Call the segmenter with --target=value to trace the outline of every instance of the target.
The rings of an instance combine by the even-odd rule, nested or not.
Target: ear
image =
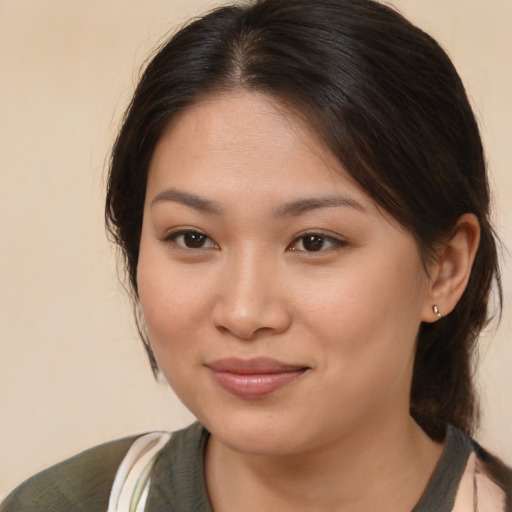
[[[460,299],[467,285],[480,240],[480,228],[478,220],[474,214],[464,214],[458,220],[452,232],[449,240],[441,245],[437,252],[437,259],[428,266],[430,278],[429,287],[422,316],[423,322],[434,322],[441,316],[446,316],[453,310]],[[438,309],[438,313],[433,310],[435,305]]]

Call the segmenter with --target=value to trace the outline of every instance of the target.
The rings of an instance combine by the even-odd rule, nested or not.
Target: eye
[[[343,247],[347,245],[345,241],[329,236],[317,233],[309,233],[296,238],[288,248],[288,250],[294,251],[317,252]]]
[[[188,249],[197,249],[218,248],[218,246],[205,234],[198,231],[188,230],[181,230],[169,234],[165,238],[165,242],[171,242],[181,247]]]

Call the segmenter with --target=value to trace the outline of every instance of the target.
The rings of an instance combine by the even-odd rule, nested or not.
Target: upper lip
[[[205,366],[214,371],[231,373],[243,375],[259,374],[278,373],[299,371],[308,369],[308,367],[298,364],[285,363],[271,358],[260,357],[260,358],[243,359],[237,358],[224,358],[205,363]]]

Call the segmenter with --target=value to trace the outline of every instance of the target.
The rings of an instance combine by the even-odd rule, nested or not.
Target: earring
[[[434,315],[435,315],[439,318],[443,317],[442,316],[442,315],[437,304],[434,304],[432,308]]]

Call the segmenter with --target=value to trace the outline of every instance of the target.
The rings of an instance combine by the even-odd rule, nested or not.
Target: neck
[[[409,512],[415,506],[422,494],[441,454],[442,446],[434,443],[407,414],[400,421],[378,422],[367,422],[342,438],[294,455],[264,456],[235,452],[212,436],[209,442],[205,460],[207,488],[215,512],[242,510],[249,512],[264,510],[286,512],[291,509],[295,512],[315,510],[345,512],[366,512],[370,510]]]

